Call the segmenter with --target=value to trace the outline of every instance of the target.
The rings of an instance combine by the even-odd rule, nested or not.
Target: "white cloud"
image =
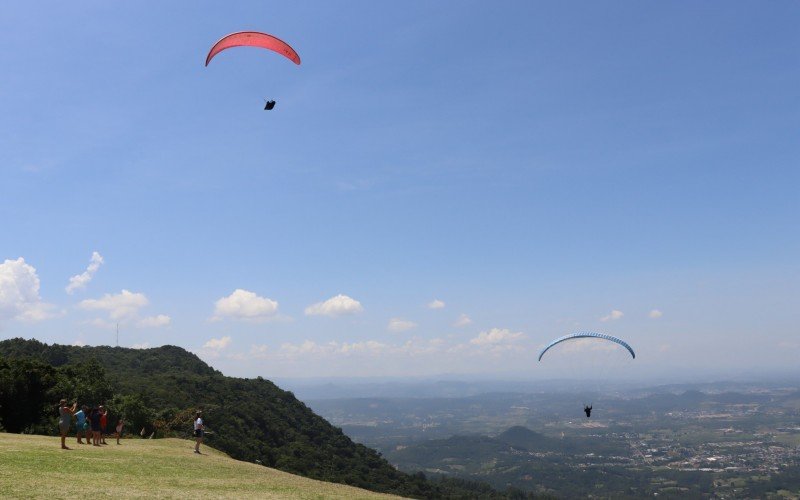
[[[300,344],[283,343],[280,348],[280,353],[286,355],[293,356],[305,354],[323,354],[327,352],[331,352],[330,343],[327,347],[319,344],[313,341],[306,340]],[[332,345],[336,345],[334,342]]]
[[[462,313],[454,323],[453,326],[458,327],[464,327],[469,325],[473,322],[471,318],[466,314]]]
[[[606,322],[612,320],[617,320],[623,317],[624,315],[625,314],[621,311],[617,310],[612,310],[609,314],[600,318],[601,323],[602,322]]]
[[[305,314],[309,316],[320,315],[334,317],[342,315],[354,314],[362,312],[363,308],[360,302],[346,295],[340,294],[325,301],[308,306],[305,310]]]
[[[438,299],[434,299],[434,300],[429,303],[428,303],[427,307],[430,309],[441,309],[445,307],[445,302],[442,301]]]
[[[334,348],[335,352],[343,354],[368,353],[371,354],[379,354],[386,350],[389,346],[377,341],[370,340],[366,341],[350,343],[342,343]]]
[[[523,333],[500,329],[494,329],[477,336],[472,342],[468,340],[456,345],[450,340],[443,338],[430,339],[414,336],[398,342],[386,342],[376,339],[367,339],[352,341],[328,341],[322,342],[311,340],[283,343],[272,349],[266,346],[251,346],[249,350],[224,354],[224,358],[244,363],[263,363],[266,359],[273,368],[313,366],[315,370],[330,370],[337,373],[347,366],[351,370],[378,370],[398,370],[402,374],[413,366],[413,370],[426,369],[436,371],[443,366],[485,367],[491,365],[506,366],[505,363],[522,358],[529,364],[531,350]],[[204,356],[208,358],[221,355],[217,352],[206,348]]]
[[[72,346],[82,347],[87,345],[86,344],[85,341],[78,339],[78,340],[73,341]]]
[[[313,341],[306,340],[300,344],[283,343],[280,348],[280,354],[286,357],[293,358],[302,355],[310,355],[318,357],[343,356],[357,355],[359,354],[378,355],[390,352],[397,349],[395,347],[373,340],[369,340],[349,343],[332,341],[325,344],[319,344]]]
[[[55,311],[56,307],[54,305],[42,302],[37,302],[32,304],[31,304],[17,316],[18,320],[29,322],[37,322],[59,316],[64,314],[64,311]]]
[[[154,316],[146,317],[140,320],[137,324],[140,327],[146,328],[153,327],[158,327],[167,326],[171,324],[171,320],[170,316],[161,314]]]
[[[87,284],[91,281],[94,275],[104,262],[103,258],[96,250],[92,255],[88,267],[83,273],[74,276],[69,279],[69,282],[65,289],[68,294],[72,294],[74,291],[85,288]]]
[[[278,302],[271,299],[259,296],[253,292],[241,289],[236,289],[230,296],[221,298],[215,302],[215,312],[212,320],[218,320],[228,318],[243,320],[264,320],[275,316],[278,310]]]
[[[231,336],[224,336],[218,340],[213,338],[207,341],[203,346],[204,348],[218,351],[227,348],[231,341]]]
[[[648,315],[650,318],[655,319],[662,317],[663,315],[662,311],[661,311],[657,309],[654,309],[650,311]]]
[[[272,355],[272,350],[267,345],[263,344],[259,345],[253,344],[248,352],[241,352],[228,354],[226,357],[229,359],[233,359],[239,361],[262,360],[270,359]]]
[[[145,295],[141,293],[134,293],[124,289],[118,294],[107,294],[99,299],[87,299],[80,302],[79,307],[86,310],[100,310],[107,311],[111,319],[117,320],[135,317],[141,307],[147,306],[149,302]]]
[[[139,343],[129,346],[133,349],[148,349],[152,346],[147,342],[142,342],[144,343]]]
[[[441,352],[445,344],[444,339],[436,338],[428,340],[418,338],[414,338],[407,341],[401,346],[396,349],[399,353],[411,356],[428,355]]]
[[[390,318],[387,328],[393,332],[401,332],[409,330],[417,327],[418,325],[414,322],[406,320],[399,318]]]
[[[487,332],[482,332],[476,337],[470,340],[470,344],[481,346],[492,346],[500,344],[505,344],[515,342],[524,338],[524,334],[521,332],[512,332],[507,329],[493,328]]]
[[[21,257],[15,260],[5,260],[0,266],[0,320],[15,319],[34,322],[43,320],[53,316],[53,306],[42,302],[39,295],[40,281],[34,267],[26,263],[24,259]]]

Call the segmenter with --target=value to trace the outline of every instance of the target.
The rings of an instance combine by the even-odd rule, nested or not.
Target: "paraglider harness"
[[[592,409],[592,405],[584,405],[584,411],[586,414],[587,418],[590,418],[591,413]]]
[[[272,100],[268,100],[270,101],[265,101],[265,105],[264,110],[271,110],[275,107],[276,101]]]

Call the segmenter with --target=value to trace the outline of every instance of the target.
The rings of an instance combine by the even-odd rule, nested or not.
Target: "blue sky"
[[[0,338],[33,337],[49,342],[111,345],[119,321],[122,346],[174,344],[190,349],[227,374],[251,376],[364,376],[460,373],[529,377],[571,374],[570,361],[544,366],[532,362],[546,340],[577,330],[597,330],[627,338],[640,355],[624,374],[791,369],[800,355],[799,170],[800,7],[797,3],[709,2],[557,2],[305,2],[294,5],[270,2],[81,3],[39,2],[8,7],[0,20],[0,176]],[[291,43],[303,60],[299,67],[273,53],[247,48],[227,50],[204,68],[207,49],[225,33],[242,30],[267,31]],[[589,344],[574,355],[591,360],[596,353]],[[277,99],[275,111],[262,111],[265,98]]]

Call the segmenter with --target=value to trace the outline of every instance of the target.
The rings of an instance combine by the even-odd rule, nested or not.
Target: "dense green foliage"
[[[112,411],[111,426],[117,416],[124,416],[129,428],[137,432],[141,427],[148,436],[154,429],[157,435],[191,436],[193,411],[202,408],[208,433],[206,442],[234,457],[320,480],[343,483],[371,490],[415,497],[470,497],[480,490],[482,497],[519,497],[520,492],[498,493],[479,483],[430,481],[422,474],[411,475],[398,471],[374,450],[353,442],[341,431],[313,412],[290,392],[284,391],[266,379],[238,379],[224,376],[187,351],[173,346],[139,350],[107,347],[82,347],[44,344],[33,340],[13,339],[0,342],[0,421],[8,432],[55,433],[56,403],[62,398],[82,404],[107,404]]]
[[[0,358],[0,423],[7,432],[20,432],[42,434],[55,434],[57,430],[55,424],[58,413],[57,404],[60,399],[64,398],[71,402],[105,402],[111,398],[112,391],[102,366],[93,360],[71,365],[55,367],[34,358],[8,359]]]
[[[38,361],[32,360],[9,361],[0,358],[0,422],[6,431],[11,432],[45,433],[54,431],[57,399],[52,391],[57,382],[57,369]]]

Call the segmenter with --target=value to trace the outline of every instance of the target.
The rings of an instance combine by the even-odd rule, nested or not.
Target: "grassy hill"
[[[0,433],[0,497],[79,498],[87,495],[122,498],[138,497],[181,498],[335,498],[361,499],[399,498],[339,484],[323,482],[232,459],[223,453],[204,446],[204,455],[193,454],[193,442],[179,439],[124,439],[121,445],[111,444],[101,447],[78,445],[71,438],[68,444],[73,450],[61,450],[59,438],[51,437]]]

